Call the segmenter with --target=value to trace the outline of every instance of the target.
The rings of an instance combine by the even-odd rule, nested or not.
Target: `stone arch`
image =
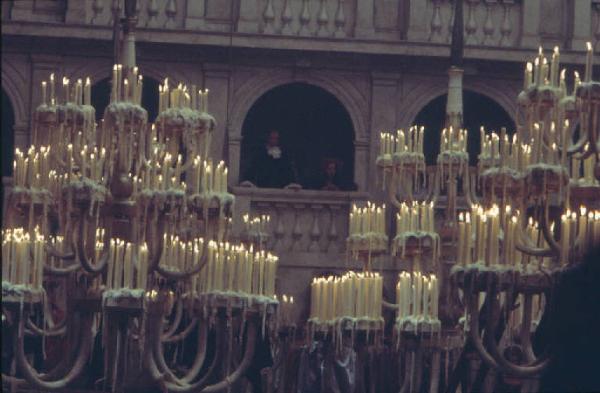
[[[405,127],[412,124],[420,111],[429,103],[436,98],[447,93],[448,86],[446,79],[441,79],[433,84],[425,85],[411,92],[411,97],[414,97],[405,108],[400,118],[399,125]],[[515,122],[516,106],[516,98],[518,91],[514,91],[514,96],[511,95],[513,91],[507,92],[505,87],[498,86],[494,83],[490,84],[477,81],[465,81],[462,88],[469,90],[487,97],[494,101],[504,109]]]
[[[10,100],[14,111],[15,122],[15,126],[27,126],[29,119],[28,106],[27,102],[28,98],[24,95],[29,91],[29,86],[26,82],[25,78],[14,65],[8,62],[3,62],[2,67],[2,88]]]
[[[469,129],[467,145],[471,166],[475,164],[479,153],[480,137],[479,128],[484,125],[488,132],[493,131],[499,132],[501,127],[505,127],[509,133],[515,132],[515,120],[499,103],[488,96],[469,89],[464,89],[463,95],[465,108],[463,122],[464,127]],[[434,98],[422,108],[412,123],[425,126],[424,153],[428,165],[434,164],[439,151],[440,131],[444,127],[446,98],[446,94],[441,94]]]
[[[240,163],[240,171],[242,178],[262,187],[281,187],[293,181],[299,183],[305,188],[320,189],[327,184],[346,190],[353,189],[354,171],[355,132],[349,113],[337,97],[321,87],[302,82],[293,82],[280,85],[268,91],[256,100],[248,112],[242,128]],[[269,172],[272,163],[257,171],[253,164],[263,163],[264,144],[270,130],[279,130],[279,139],[285,155],[290,161],[294,178],[276,180],[279,173],[287,173],[286,167],[282,167],[282,172],[277,172],[265,177],[260,175]],[[331,164],[335,170],[334,177],[329,183],[324,175],[325,165]]]
[[[244,120],[248,112],[257,99],[276,87],[290,83],[300,82],[319,87],[336,97],[348,112],[353,124],[355,132],[355,140],[368,140],[367,120],[361,108],[367,108],[367,102],[350,82],[333,76],[327,78],[313,74],[309,75],[293,75],[289,73],[279,72],[274,72],[251,79],[234,92],[231,110],[232,117],[230,121],[229,134],[230,139],[239,140],[241,137],[241,131]]]
[[[367,101],[354,84],[335,74],[321,75],[304,73],[296,74],[290,71],[276,71],[254,76],[250,78],[238,88],[233,91],[229,123],[227,124],[229,152],[229,163],[236,163],[230,166],[230,174],[232,181],[238,182],[240,178],[239,167],[241,152],[242,127],[245,119],[253,104],[267,92],[279,86],[296,82],[304,83],[318,87],[333,95],[344,107],[350,117],[354,131],[355,158],[354,163],[354,182],[363,188],[366,182],[366,174],[358,168],[361,162],[360,157],[366,157],[368,153],[368,142],[369,137],[368,124]]]

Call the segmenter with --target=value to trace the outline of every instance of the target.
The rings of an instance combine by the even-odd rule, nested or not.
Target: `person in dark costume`
[[[291,161],[287,153],[280,145],[280,135],[278,130],[271,130],[268,134],[266,144],[259,149],[249,169],[249,174],[246,178],[258,187],[271,188],[282,188],[296,181]]]
[[[560,276],[549,305],[536,332],[535,349],[548,348],[552,360],[542,374],[540,392],[600,392],[600,247],[597,247],[587,255],[583,262],[567,269]]]

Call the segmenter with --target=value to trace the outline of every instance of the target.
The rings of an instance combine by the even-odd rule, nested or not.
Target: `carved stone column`
[[[321,236],[320,219],[320,215],[324,206],[315,204],[310,206],[313,212],[313,220],[311,229],[310,234],[310,244],[308,250],[312,252],[320,252],[320,240]]]

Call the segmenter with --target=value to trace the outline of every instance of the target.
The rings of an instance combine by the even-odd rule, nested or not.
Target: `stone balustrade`
[[[201,43],[222,45],[228,44],[266,48],[307,49],[409,54],[413,44],[430,46],[419,53],[434,55],[444,55],[451,36],[454,3],[449,0],[164,0],[137,1],[139,37],[140,41],[163,42],[200,42],[189,34],[203,33]],[[506,51],[511,49],[534,48],[541,43],[551,45],[560,43],[562,48],[583,51],[583,41],[591,39],[600,42],[600,2],[596,0],[580,0],[573,2],[557,0],[465,0],[464,12],[466,56],[506,59]],[[35,35],[36,31],[31,24],[28,29],[10,22],[44,23],[44,32],[57,28],[56,35],[89,37],[89,27],[103,30],[94,36],[110,40],[115,13],[122,13],[122,0],[90,0],[74,1],[20,0],[2,3],[3,32]],[[579,55],[569,59],[567,54],[565,61],[579,62]],[[57,26],[70,27],[69,32],[65,29],[59,30]],[[483,48],[487,50],[485,56],[480,53]]]
[[[285,265],[318,266],[345,266],[345,240],[348,234],[348,216],[352,203],[364,203],[368,198],[368,193],[359,192],[273,189],[234,187],[233,192],[236,196],[235,215],[240,217],[247,212],[253,216],[267,214],[271,216],[268,247],[284,257]],[[233,237],[240,234],[243,229],[242,220],[234,220]]]

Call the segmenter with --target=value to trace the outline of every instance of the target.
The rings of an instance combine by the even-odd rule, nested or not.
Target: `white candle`
[[[587,42],[586,44],[587,50],[586,58],[585,75],[585,81],[587,82],[591,82],[592,80],[593,74],[592,76],[593,70],[593,47],[591,42]]]

